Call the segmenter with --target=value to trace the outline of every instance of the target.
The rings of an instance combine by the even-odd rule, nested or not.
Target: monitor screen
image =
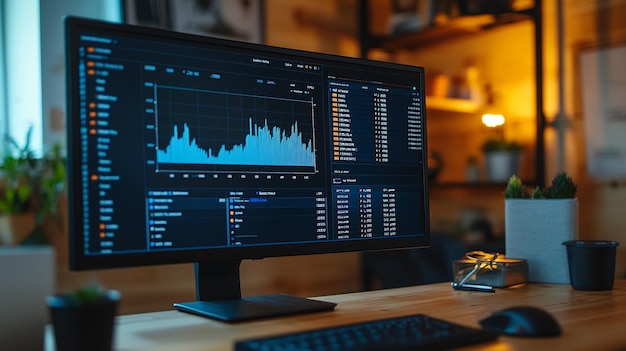
[[[238,263],[243,259],[312,254],[419,247],[429,245],[424,69],[416,67],[320,54],[70,17],[66,19],[66,43],[68,82],[68,147],[70,218],[70,266],[74,270],[196,262],[199,300],[226,299],[239,293]],[[207,290],[227,291],[206,294],[203,281],[211,281]],[[221,283],[231,288],[215,288]]]

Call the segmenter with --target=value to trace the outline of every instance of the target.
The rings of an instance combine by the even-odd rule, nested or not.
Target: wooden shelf
[[[376,35],[372,33],[370,25],[372,18],[375,14],[369,1],[359,1],[359,40],[361,45],[360,56],[367,59],[373,50],[387,52],[386,59],[393,61],[400,51],[418,51],[423,48],[436,46],[440,44],[456,45],[460,38],[479,36],[483,33],[517,23],[531,24],[533,28],[534,50],[533,54],[535,79],[535,107],[536,135],[534,153],[534,175],[528,175],[532,180],[526,183],[543,186],[545,182],[545,149],[544,136],[545,122],[543,97],[544,73],[542,0],[536,0],[514,4],[512,12],[497,14],[465,15],[453,18],[443,23],[426,27],[418,31],[387,35]],[[465,99],[425,96],[424,101],[430,119],[449,116],[454,119],[480,113],[484,105]],[[506,184],[494,184],[486,182],[477,183],[466,183],[461,180],[451,179],[444,182],[434,181],[433,189],[499,189],[504,189]],[[459,121],[469,126],[476,121],[470,118],[460,118]],[[444,127],[439,132],[446,135],[447,131]],[[458,156],[458,161],[463,162],[462,156]],[[449,127],[451,131],[459,125]]]
[[[532,19],[527,15],[528,11],[521,11],[519,12],[495,15],[489,14],[481,15],[463,16],[457,17],[442,25],[436,25],[417,31],[395,35],[374,37],[371,48],[380,48],[389,51],[393,51],[401,49],[411,49],[439,43],[483,31],[487,29],[506,24],[515,23]]]
[[[506,188],[507,184],[506,182],[490,182],[486,181],[474,182],[465,182],[461,181],[455,182],[450,182],[446,181],[442,182],[433,181],[429,181],[429,187],[442,189],[465,188],[488,189],[500,189],[503,193]]]
[[[432,96],[426,96],[426,106],[427,110],[436,111],[446,112],[465,113],[469,114],[472,113],[476,113],[480,110],[481,106],[477,103],[473,101],[465,99],[453,98],[440,97]]]
[[[482,181],[476,182],[454,181],[445,181],[429,180],[429,187],[432,189],[481,189],[486,190],[491,189],[499,191],[503,193],[507,187],[508,182],[498,182]],[[537,181],[533,179],[523,179],[522,182],[528,186],[532,186],[533,187],[537,185]]]

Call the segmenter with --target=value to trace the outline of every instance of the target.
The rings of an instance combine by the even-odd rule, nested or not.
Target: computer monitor
[[[423,247],[430,242],[427,182],[426,124],[423,68],[328,55],[178,33],[163,30],[68,17],[66,21],[68,116],[70,267],[75,270],[195,262],[197,301],[175,305],[178,309],[230,320],[250,318],[265,314],[295,313],[310,308],[332,309],[335,305],[286,296],[241,297],[239,270],[240,260],[282,256]]]

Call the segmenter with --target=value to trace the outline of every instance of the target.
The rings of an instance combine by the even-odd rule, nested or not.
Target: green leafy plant
[[[110,290],[103,287],[98,281],[94,280],[81,286],[74,290],[57,295],[51,296],[48,302],[58,306],[79,306],[120,299],[120,293],[116,290]]]
[[[64,191],[66,175],[65,161],[62,155],[62,148],[60,144],[55,144],[40,157],[36,156],[30,145],[32,132],[32,127],[27,132],[25,144],[21,146],[11,137],[6,138],[6,153],[0,165],[0,215],[11,215],[25,213],[33,213],[35,217],[35,231],[28,240],[35,243],[44,242],[41,227],[45,219],[51,216],[55,217],[60,223],[60,218],[57,211],[59,201]]]
[[[87,303],[98,301],[103,299],[107,297],[107,291],[101,284],[96,281],[91,282],[81,286],[75,290],[64,294],[63,296],[66,300],[66,302],[77,305]]]
[[[23,147],[19,147],[13,138],[7,137],[7,145],[8,153],[4,156],[0,170],[3,183],[3,191],[0,197],[0,214],[17,214],[27,211],[33,190],[31,179],[35,177],[34,170],[34,163],[37,161],[30,149],[30,139],[32,132],[32,128],[27,131],[26,143]]]
[[[482,144],[481,149],[484,152],[504,151],[515,152],[522,152],[522,146],[515,142],[507,141],[502,138],[489,138]]]
[[[538,185],[529,192],[526,187],[522,182],[520,178],[516,175],[511,176],[507,185],[505,192],[505,198],[512,199],[559,199],[576,198],[577,186],[571,177],[565,172],[561,170],[553,179],[550,185],[542,190]]]

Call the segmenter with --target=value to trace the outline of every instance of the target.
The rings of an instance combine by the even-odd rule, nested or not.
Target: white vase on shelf
[[[490,151],[484,153],[485,159],[485,168],[488,182],[503,183],[507,182],[512,175],[519,174],[521,154],[520,152],[502,151]]]

